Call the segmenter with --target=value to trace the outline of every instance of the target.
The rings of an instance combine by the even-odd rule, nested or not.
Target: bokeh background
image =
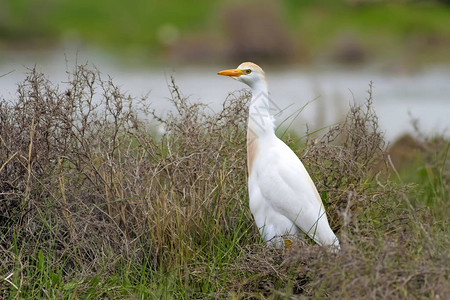
[[[240,84],[215,75],[218,70],[237,66],[240,62],[249,60],[258,63],[266,70],[273,98],[284,110],[280,117],[284,118],[307,102],[312,102],[295,123],[298,130],[303,131],[307,122],[314,130],[338,122],[351,101],[364,101],[369,82],[373,81],[375,106],[387,138],[392,140],[407,132],[414,133],[413,120],[419,120],[419,127],[426,134],[446,132],[450,124],[450,1],[390,0],[330,0],[236,1],[202,0],[194,1],[172,0],[159,1],[153,0],[0,0],[0,93],[6,98],[13,98],[17,82],[22,81],[28,68],[37,65],[54,83],[64,81],[66,70],[87,62],[96,66],[104,73],[111,75],[117,83],[136,96],[150,92],[150,99],[157,110],[167,110],[167,77],[173,74],[184,93],[217,108],[230,91],[243,88]]]

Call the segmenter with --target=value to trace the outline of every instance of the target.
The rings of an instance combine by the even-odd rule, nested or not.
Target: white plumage
[[[302,163],[292,150],[275,135],[273,118],[270,112],[270,105],[267,82],[264,72],[257,64],[246,62],[240,65],[235,69],[221,71],[217,74],[229,76],[248,85],[252,91],[252,99],[250,103],[247,136],[247,151],[249,178],[248,183],[250,208],[263,239],[268,242],[280,246],[283,240],[282,236],[288,234],[306,234],[318,244],[332,247],[332,250],[339,250],[339,242],[329,225],[323,204],[315,186]]]

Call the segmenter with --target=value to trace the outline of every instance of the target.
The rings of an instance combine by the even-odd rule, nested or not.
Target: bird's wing
[[[322,202],[318,193],[309,175],[300,160],[291,149],[279,139],[274,146],[267,150],[265,154],[264,164],[255,169],[256,181],[262,195],[265,199],[276,211],[290,219],[294,223],[304,232],[311,236],[318,222],[323,223],[322,218],[326,222],[325,226],[329,228]]]

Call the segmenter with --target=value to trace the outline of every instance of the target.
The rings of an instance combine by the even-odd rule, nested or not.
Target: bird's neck
[[[274,125],[273,118],[271,114],[270,105],[270,100],[268,92],[268,88],[266,82],[264,81],[252,87],[252,97],[249,109],[248,127],[248,131],[251,131],[254,136],[258,138],[266,135],[270,135],[274,134]]]

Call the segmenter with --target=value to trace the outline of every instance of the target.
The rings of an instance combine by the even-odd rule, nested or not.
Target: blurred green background
[[[0,0],[0,57],[4,52],[34,49],[45,50],[61,47],[87,47],[113,54],[117,59],[141,64],[174,61],[204,64],[221,61],[263,60],[278,63],[312,64],[325,63],[360,64],[382,62],[390,66],[408,67],[426,64],[450,63],[450,1],[364,0],[328,0],[236,1],[202,0],[193,1],[173,0],[156,1],[152,0]]]

